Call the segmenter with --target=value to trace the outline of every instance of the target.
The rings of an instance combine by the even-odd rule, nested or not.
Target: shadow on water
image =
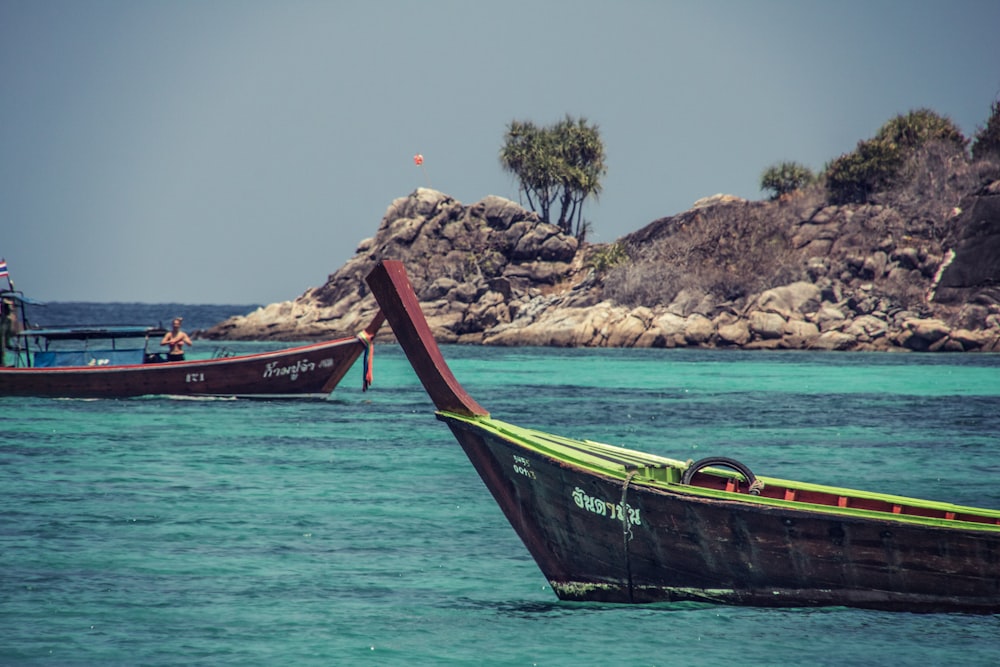
[[[685,612],[700,611],[717,607],[709,603],[693,602],[665,602],[638,606],[604,603],[561,601],[556,600],[550,603],[533,601],[513,601],[488,604],[483,602],[482,607],[494,609],[499,615],[530,619],[538,617],[557,616],[574,616],[584,613],[611,613],[645,611],[661,613]]]

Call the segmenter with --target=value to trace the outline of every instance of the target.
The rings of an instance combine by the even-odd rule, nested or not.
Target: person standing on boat
[[[20,324],[18,320],[14,302],[9,299],[4,299],[0,304],[0,366],[7,366],[6,352],[10,346],[10,341],[20,332]]]
[[[165,335],[160,344],[168,346],[167,362],[176,361],[182,361],[185,359],[184,350],[184,345],[192,346],[192,342],[190,338],[181,328],[183,318],[177,317],[172,321],[172,330]]]

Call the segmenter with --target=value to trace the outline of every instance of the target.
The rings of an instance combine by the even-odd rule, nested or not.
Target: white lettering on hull
[[[622,522],[627,522],[632,525],[641,525],[640,510],[626,503],[615,503],[590,496],[577,486],[572,493],[573,502],[581,509]],[[537,479],[536,473],[532,467],[531,460],[517,454],[513,454],[513,469],[515,473],[533,480]]]
[[[635,525],[641,525],[641,520],[639,510],[626,503],[613,503],[590,496],[577,486],[571,494],[575,503],[579,508],[619,521],[626,521],[626,516],[629,523]]]
[[[300,375],[314,371],[317,367],[316,364],[307,360],[298,360],[297,362],[283,366],[279,366],[279,361],[268,362],[263,372],[262,377],[266,379],[271,378],[288,377],[291,381],[296,381]]]
[[[513,455],[514,462],[513,469],[517,474],[524,476],[530,479],[536,479],[536,474],[531,468],[531,462],[527,458],[517,455]]]

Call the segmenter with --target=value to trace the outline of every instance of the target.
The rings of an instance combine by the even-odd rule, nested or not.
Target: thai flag
[[[7,264],[5,260],[0,260],[0,277],[9,277],[9,273]]]

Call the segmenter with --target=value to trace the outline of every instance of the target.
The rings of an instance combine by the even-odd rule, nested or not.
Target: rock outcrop
[[[210,339],[244,339],[314,340],[362,330],[378,308],[363,279],[380,259],[396,259],[404,262],[429,320],[442,341],[481,339],[484,328],[510,322],[522,305],[550,291],[560,291],[562,283],[572,282],[582,271],[579,241],[508,200],[492,195],[469,207],[438,191],[420,188],[409,196],[397,199],[389,207],[374,237],[361,241],[354,256],[321,287],[311,289],[293,301],[268,305],[245,316],[233,317],[199,334]]]
[[[953,250],[947,257],[941,268],[940,278],[936,286],[934,300],[940,303],[959,306],[966,304],[981,306],[1000,303],[1000,221],[1000,180],[984,188],[980,195],[969,200],[967,209],[958,212],[962,219],[962,233]],[[974,322],[973,326],[981,327],[985,322]]]
[[[271,305],[221,323],[198,335],[206,338],[312,340],[362,329],[377,308],[363,278],[382,258],[403,260],[437,339],[442,342],[577,347],[717,347],[721,348],[910,351],[1000,351],[1000,180],[963,202],[947,223],[912,220],[890,205],[829,205],[800,203],[787,232],[801,267],[799,279],[725,302],[696,289],[684,289],[667,304],[621,305],[606,296],[602,278],[591,266],[597,247],[581,243],[511,201],[492,195],[468,207],[440,192],[422,188],[391,203],[374,237],[360,242],[355,256],[323,284],[292,301]],[[640,247],[717,216],[774,215],[788,202],[751,202],[720,195],[699,201],[690,212],[657,221],[624,239]],[[957,231],[950,246],[948,234],[925,229],[936,224]],[[391,338],[391,330],[383,327],[381,338]]]

